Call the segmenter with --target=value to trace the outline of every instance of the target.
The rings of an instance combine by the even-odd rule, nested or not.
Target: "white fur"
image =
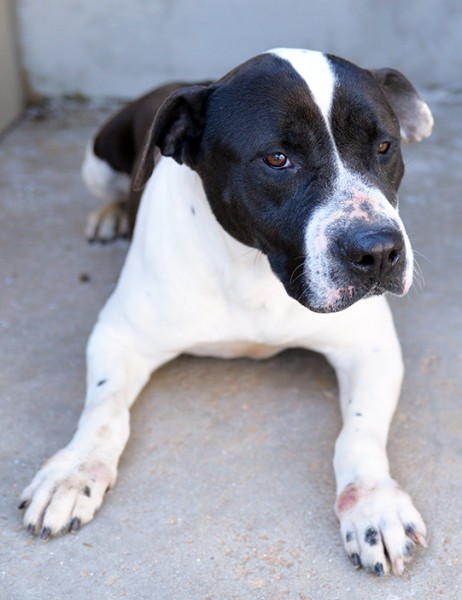
[[[335,77],[328,60],[326,56],[320,52],[302,49],[284,48],[278,48],[269,52],[288,61],[306,82],[317,105],[327,124],[328,123],[332,104],[335,86]]]
[[[231,238],[215,220],[196,172],[165,157],[156,168],[143,194],[134,237],[118,285],[99,316],[87,348],[88,377],[86,402],[76,434],[68,446],[49,460],[21,496],[28,505],[24,518],[25,525],[45,536],[90,521],[103,499],[104,491],[116,482],[118,462],[129,435],[129,409],[153,371],[182,352],[219,356],[268,356],[289,347],[304,347],[324,353],[337,371],[344,425],[337,442],[334,462],[338,493],[337,511],[347,552],[357,554],[365,568],[373,570],[381,560],[387,571],[386,551],[393,571],[401,573],[405,558],[406,527],[412,522],[415,528],[414,541],[423,543],[424,525],[408,496],[398,491],[389,473],[386,446],[389,424],[399,396],[403,369],[399,345],[388,306],[383,296],[361,301],[342,312],[325,315],[310,312],[288,296],[272,272],[265,256]],[[386,534],[375,547],[363,544],[368,528],[391,524]],[[307,235],[307,243],[322,243],[320,230],[322,218],[334,218],[320,213],[315,230]],[[296,61],[313,60],[317,69],[323,61],[316,55],[299,55]],[[373,193],[370,200],[381,206],[382,199]],[[323,105],[327,109],[327,95],[319,92]],[[349,494],[359,498],[352,505]]]
[[[431,135],[434,124],[433,116],[427,104],[423,100],[419,99],[416,102],[416,111],[419,113],[418,126],[410,131],[406,128],[401,128],[400,131],[402,141],[406,143],[413,143],[422,141],[425,138]]]
[[[90,191],[98,198],[107,202],[125,199],[129,191],[130,183],[130,177],[126,174],[117,172],[111,168],[108,164],[95,155],[93,148],[93,142],[90,142],[87,146],[81,169],[81,174],[84,181]]]

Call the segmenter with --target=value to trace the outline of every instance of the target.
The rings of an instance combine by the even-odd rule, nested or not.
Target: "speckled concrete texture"
[[[433,92],[428,97],[436,119],[435,135],[420,145],[406,148],[407,174],[401,190],[401,212],[417,254],[422,277],[405,299],[391,299],[407,367],[402,399],[390,434],[389,451],[393,474],[412,495],[429,528],[429,549],[419,551],[403,576],[379,579],[353,568],[344,554],[333,509],[334,493],[332,451],[340,425],[334,374],[321,356],[293,350],[266,361],[181,358],[161,369],[153,378],[132,410],[132,437],[120,464],[119,480],[94,521],[78,533],[44,542],[30,538],[22,527],[17,496],[46,458],[69,441],[82,408],[85,378],[84,348],[99,309],[115,284],[127,247],[123,242],[105,246],[87,245],[82,236],[85,214],[96,205],[80,181],[79,166],[87,140],[107,115],[107,110],[85,106],[32,112],[21,124],[2,138],[0,145],[0,354],[1,410],[0,598],[6,600],[121,599],[178,600],[210,600],[459,599],[462,595],[462,564],[460,550],[462,479],[462,408],[460,404],[462,377],[462,203],[462,97]]]

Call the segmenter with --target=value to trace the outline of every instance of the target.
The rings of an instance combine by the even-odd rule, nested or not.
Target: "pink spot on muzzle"
[[[376,202],[369,196],[365,194],[358,191],[353,191],[353,198],[346,203],[354,209],[349,213],[349,217],[355,219],[363,219],[369,222],[370,218],[370,213],[372,210],[376,210]]]
[[[327,308],[332,308],[343,300],[347,298],[352,298],[354,293],[354,286],[351,285],[343,288],[329,288],[327,292],[326,305]]]

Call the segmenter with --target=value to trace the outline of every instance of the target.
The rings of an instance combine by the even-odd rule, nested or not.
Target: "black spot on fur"
[[[91,490],[88,486],[85,486],[84,490],[83,488],[83,494],[88,497],[92,496],[91,495]]]
[[[353,532],[350,531],[346,533],[346,537],[345,538],[347,543],[351,541],[353,538]]]
[[[358,412],[354,414],[356,415],[354,416],[361,417],[362,415],[362,413]]]
[[[365,535],[365,542],[371,546],[373,546],[377,545],[378,541],[378,532],[374,527],[370,527],[366,530]]]
[[[102,379],[104,380],[100,380],[97,384],[97,387],[99,387],[105,384],[106,382],[107,384],[107,380],[106,379]]]
[[[384,575],[384,568],[382,564],[383,563],[376,563],[374,568],[375,574],[379,577],[383,577]]]

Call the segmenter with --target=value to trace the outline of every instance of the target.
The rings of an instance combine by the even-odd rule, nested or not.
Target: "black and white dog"
[[[92,519],[107,490],[115,485],[119,459],[129,436],[129,409],[154,370],[182,353],[223,357],[269,357],[286,348],[303,347],[323,353],[337,372],[344,425],[336,444],[334,461],[337,489],[335,508],[345,548],[353,563],[381,576],[391,570],[400,575],[415,543],[425,545],[425,524],[410,498],[390,476],[386,450],[388,429],[399,396],[403,370],[400,348],[384,293],[405,294],[413,282],[413,253],[397,209],[397,191],[404,171],[399,141],[417,142],[431,133],[433,121],[430,111],[404,76],[390,68],[370,72],[334,56],[298,49],[277,49],[248,60],[215,83],[161,89],[129,105],[105,125],[90,147],[82,169],[90,189],[116,203],[89,221],[89,237],[105,238],[126,231],[129,176],[134,175],[134,189],[143,189],[131,246],[118,285],[102,311],[87,346],[88,383],[86,403],[76,433],[69,445],[50,458],[21,495],[25,527],[44,538],[65,531],[74,531]],[[137,194],[133,193],[132,223],[137,206]]]

